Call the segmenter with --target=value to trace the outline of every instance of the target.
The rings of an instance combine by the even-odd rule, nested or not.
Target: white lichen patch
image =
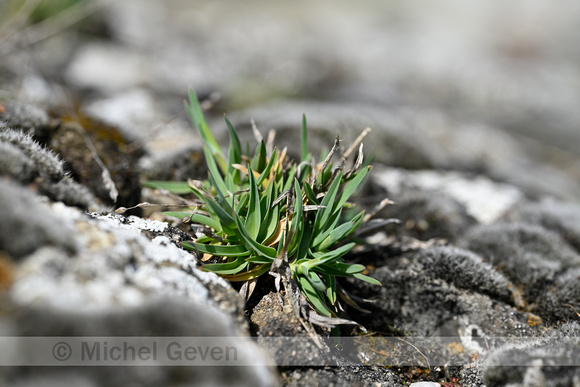
[[[116,214],[98,215],[93,213],[91,219],[77,209],[55,204],[51,209],[59,215],[64,215],[75,230],[68,236],[77,247],[75,253],[56,247],[45,247],[38,250],[27,258],[17,270],[14,284],[10,290],[12,299],[20,305],[50,305],[64,309],[98,310],[114,306],[126,307],[139,305],[152,296],[166,294],[182,296],[194,302],[215,307],[206,284],[228,291],[232,288],[226,281],[214,274],[198,270],[194,255],[178,247],[166,236],[159,236],[151,240],[141,234],[142,230],[162,232],[168,229],[167,223],[133,217],[127,218]]]
[[[457,172],[427,171],[410,171],[392,168],[373,171],[375,181],[395,195],[399,193],[405,188],[415,188],[445,194],[465,206],[467,213],[483,224],[490,224],[494,222],[523,198],[522,192],[514,186],[494,182],[482,176],[471,178]]]

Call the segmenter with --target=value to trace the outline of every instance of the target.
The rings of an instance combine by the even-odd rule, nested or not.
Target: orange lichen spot
[[[528,319],[528,324],[531,328],[532,327],[543,324],[542,323],[542,321],[540,317],[532,314],[529,314]]]
[[[12,285],[13,281],[13,267],[9,259],[4,255],[0,252],[0,292],[8,289]]]
[[[4,113],[5,111],[5,110],[4,106],[0,103],[0,113]]]

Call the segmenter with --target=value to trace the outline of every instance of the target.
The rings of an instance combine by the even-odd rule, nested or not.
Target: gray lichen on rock
[[[490,263],[486,262],[479,256],[469,251],[451,247],[437,247],[426,250],[421,256],[421,259],[427,274],[443,279],[451,283],[460,288],[483,293],[500,300],[510,302],[513,286],[504,275],[495,271]]]
[[[578,359],[580,359],[580,324],[576,322],[569,322],[548,331],[543,337],[533,338],[506,346],[494,352],[487,360],[484,373],[484,379],[487,386],[526,386],[539,385],[549,387],[555,386],[574,385],[573,380],[580,380],[580,367],[578,367]]]
[[[63,161],[57,155],[34,140],[32,136],[21,131],[10,129],[4,122],[0,121],[0,174],[11,178],[23,184],[34,183],[42,193],[54,200],[59,201],[85,209],[99,210],[103,208],[87,188],[73,181],[65,170]]]
[[[5,111],[0,116],[0,121],[4,121],[7,126],[30,135],[40,135],[49,123],[49,116],[45,110],[37,106],[28,103],[24,103],[16,100],[13,100],[5,104]]]
[[[22,156],[30,159],[36,167],[36,173],[43,178],[53,180],[58,180],[63,178],[65,174],[62,160],[56,155],[49,150],[43,147],[29,135],[21,131],[12,130],[5,127],[3,131],[0,126],[0,142],[12,144],[22,152]]]
[[[74,250],[76,246],[71,237],[73,230],[70,223],[57,216],[29,190],[4,179],[0,179],[0,211],[2,218],[0,225],[0,249],[5,251],[16,259],[23,258],[43,246],[48,245],[58,246],[67,250]]]
[[[556,275],[571,267],[580,265],[580,255],[557,233],[536,225],[521,223],[502,223],[493,225],[473,228],[466,236],[461,245],[477,253],[489,262],[496,266],[512,281],[517,285],[522,285],[531,303],[554,281]]]

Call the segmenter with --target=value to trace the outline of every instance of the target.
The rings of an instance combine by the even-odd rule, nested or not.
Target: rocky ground
[[[19,386],[72,384],[82,386],[141,385],[338,385],[556,386],[580,386],[580,102],[579,5],[535,1],[495,7],[487,3],[442,2],[437,6],[371,2],[358,6],[322,1],[311,4],[204,2],[178,0],[70,1],[68,11],[41,2],[35,13],[26,11],[34,2],[8,1],[0,7],[0,337],[217,336],[244,349],[244,358],[256,360],[253,366],[26,367],[34,351],[23,343],[2,348],[0,374],[0,384]],[[396,203],[381,210],[378,217],[400,219],[365,237],[347,259],[367,265],[369,275],[383,283],[381,287],[350,279],[340,282],[365,311],[346,306],[345,316],[361,325],[342,327],[340,345],[321,328],[321,343],[314,341],[286,303],[282,305],[271,280],[264,281],[247,303],[227,281],[199,269],[196,258],[178,244],[191,238],[187,228],[160,215],[160,208],[134,209],[120,215],[113,210],[142,202],[173,203],[177,199],[143,187],[145,180],[182,180],[207,177],[199,141],[182,108],[189,85],[202,97],[210,126],[220,141],[226,139],[225,111],[244,141],[252,138],[252,119],[263,133],[276,128],[277,142],[298,153],[301,118],[306,113],[312,149],[328,149],[338,133],[344,149],[366,126],[373,130],[364,141],[367,156],[373,158],[374,171],[356,201],[368,210],[387,197]]]

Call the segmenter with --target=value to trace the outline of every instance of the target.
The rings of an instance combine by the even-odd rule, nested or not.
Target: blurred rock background
[[[202,96],[219,95],[220,100],[212,111],[222,124],[220,115],[226,112],[245,125],[253,117],[260,129],[294,127],[304,112],[315,126],[323,126],[347,140],[369,125],[376,132],[366,146],[379,162],[489,172],[495,179],[512,181],[576,201],[580,195],[579,127],[580,117],[580,37],[577,33],[580,5],[572,3],[554,5],[546,0],[516,1],[504,6],[482,1],[467,3],[452,0],[430,4],[400,1],[392,2],[367,1],[355,4],[326,1],[288,3],[251,1],[240,4],[231,1],[133,0],[118,2],[103,0],[40,1],[37,10],[26,20],[26,8],[39,2],[3,0],[0,36],[2,94],[54,106],[67,104],[116,125],[147,142],[149,149],[173,151],[195,137],[183,113],[182,102],[190,85]],[[430,165],[424,165],[398,147],[402,141],[426,148]],[[398,141],[392,141],[394,131]]]

